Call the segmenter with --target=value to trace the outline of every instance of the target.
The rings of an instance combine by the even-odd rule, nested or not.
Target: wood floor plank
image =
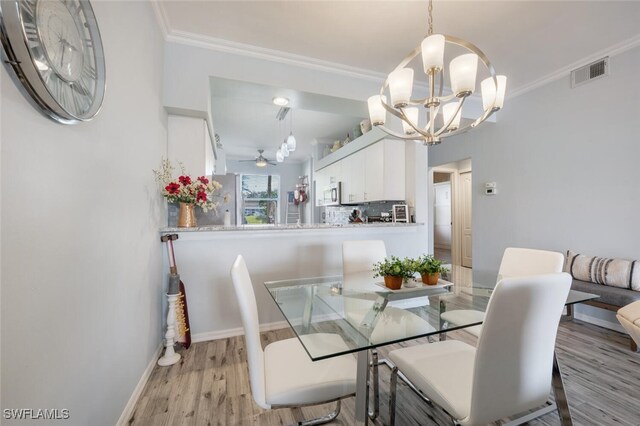
[[[335,408],[334,404],[298,409],[262,410],[252,399],[246,362],[244,338],[240,336],[216,341],[196,343],[187,351],[181,350],[183,361],[171,367],[155,367],[130,419],[131,425],[243,425],[284,425],[329,413]],[[576,320],[562,322],[558,331],[557,352],[575,425],[600,425],[640,426],[640,353],[629,352],[627,336]],[[406,385],[399,383],[397,405],[397,425],[448,425],[446,414],[441,410],[428,408]],[[380,390],[381,416],[370,424],[378,426],[388,424],[389,368],[380,366]],[[355,403],[353,397],[343,401],[341,414],[331,425],[353,425]],[[289,328],[262,333],[263,345],[295,336]],[[557,412],[552,412],[527,424],[538,426],[556,426],[560,424]],[[448,333],[448,339],[457,339],[475,346],[477,339],[463,330]],[[391,350],[428,342],[424,338],[379,349],[381,359]]]

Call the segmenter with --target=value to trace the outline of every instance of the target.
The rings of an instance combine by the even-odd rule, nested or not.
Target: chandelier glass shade
[[[506,84],[506,77],[496,73],[488,58],[481,50],[471,43],[452,36],[432,33],[431,24],[431,0],[429,10],[429,33],[422,43],[406,56],[400,64],[390,73],[380,89],[380,94],[369,97],[368,104],[371,123],[394,137],[409,140],[421,140],[426,145],[434,145],[440,143],[441,139],[463,133],[477,126],[503,107]],[[463,105],[475,91],[479,63],[481,63],[489,76],[480,83],[483,109],[482,113],[470,122],[462,123],[462,115]],[[414,70],[411,63],[421,54],[422,68],[427,78],[427,96],[422,98],[412,98],[414,90]],[[467,52],[452,59],[445,68],[445,48],[455,45]],[[386,127],[388,113],[399,118],[402,124],[402,133],[396,132]],[[447,72],[450,85],[445,95],[445,72]],[[426,115],[420,113],[423,108],[427,111]]]

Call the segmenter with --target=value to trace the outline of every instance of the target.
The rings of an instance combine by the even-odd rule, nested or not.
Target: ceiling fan
[[[258,151],[259,155],[253,160],[238,160],[241,162],[255,162],[256,166],[259,167],[266,167],[268,163],[269,164],[274,166],[278,165],[277,164],[269,160],[263,156],[264,149],[259,149]]]

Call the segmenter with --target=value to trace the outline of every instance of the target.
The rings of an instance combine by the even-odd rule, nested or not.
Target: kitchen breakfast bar
[[[260,323],[263,330],[287,327],[286,322],[265,289],[263,282],[286,278],[290,279],[315,277],[342,274],[342,242],[350,240],[384,240],[388,255],[404,257],[427,252],[428,230],[423,224],[409,223],[371,223],[334,226],[321,224],[256,226],[252,225],[226,227],[216,226],[189,228],[161,228],[160,234],[178,234],[179,238],[174,243],[178,271],[186,288],[191,332],[193,341],[213,340],[244,333],[230,276],[230,268],[237,255],[241,254],[245,258],[254,286],[259,312]]]

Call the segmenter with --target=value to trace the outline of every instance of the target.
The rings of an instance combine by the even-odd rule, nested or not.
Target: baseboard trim
[[[158,347],[146,368],[127,403],[119,419],[116,424],[118,426],[125,426],[127,423],[137,403],[140,396],[150,377],[152,372],[155,367],[164,347],[163,341],[161,342]]]
[[[590,316],[583,313],[577,312],[574,309],[574,318],[592,324],[605,328],[623,333],[623,334],[627,334],[626,330],[619,324],[614,323],[601,319]]]
[[[192,343],[202,342],[216,340],[244,335],[244,328],[241,327],[231,329],[192,334]],[[286,321],[278,321],[276,322],[268,323],[260,325],[260,331],[263,332],[290,327]]]

